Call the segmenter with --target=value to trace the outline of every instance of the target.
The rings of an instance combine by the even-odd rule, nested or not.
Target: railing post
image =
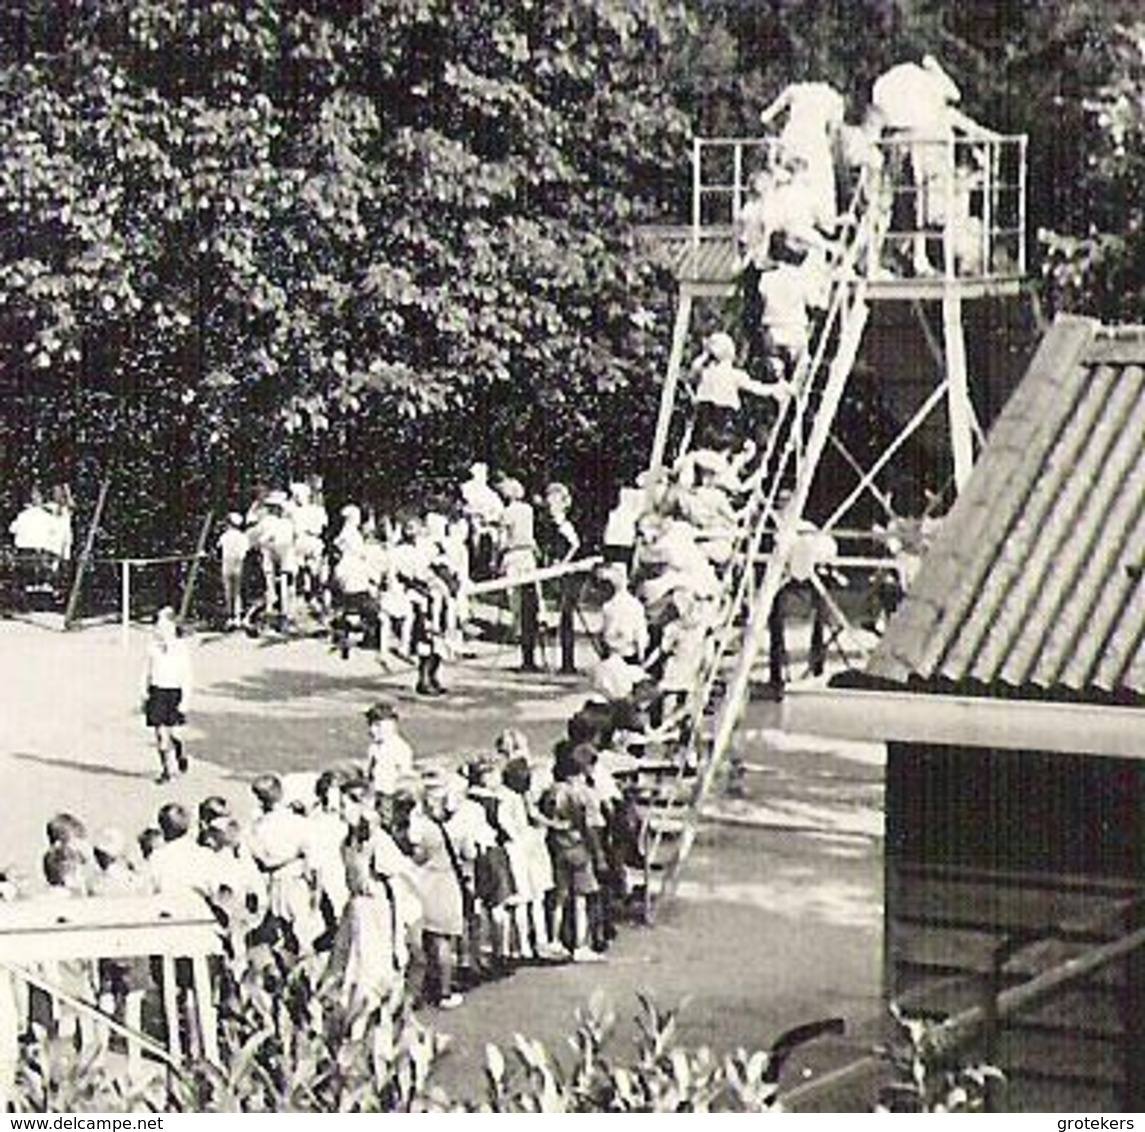
[[[16,1085],[20,1060],[18,1036],[24,1024],[17,1003],[16,991],[12,975],[0,968],[0,1112],[8,1112],[8,1103],[17,1101],[17,1090]]]
[[[944,200],[944,214],[942,230],[943,260],[943,272],[948,284],[956,279],[956,265],[953,234],[957,190],[956,181],[958,137],[952,132],[943,146]]]
[[[732,207],[730,221],[733,225],[742,208],[743,196],[743,143],[737,140],[733,145]]]
[[[984,172],[983,193],[982,276],[988,276],[993,273],[994,253],[994,229],[995,221],[994,196],[998,155],[998,150],[1003,142],[991,138],[985,142],[987,155]]]
[[[997,1055],[998,999],[1001,989],[1002,968],[1011,951],[1010,941],[1007,939],[995,948],[991,956],[991,966],[983,1003],[983,1061],[988,1065],[994,1065]],[[987,1078],[984,1101],[986,1112],[996,1112],[997,1097],[991,1080]]]
[[[702,203],[703,185],[702,176],[703,142],[701,138],[693,137],[692,170],[692,238],[693,270],[699,253],[702,223]]]

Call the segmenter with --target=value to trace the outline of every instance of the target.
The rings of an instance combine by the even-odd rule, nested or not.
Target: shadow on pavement
[[[45,766],[69,770],[102,777],[110,777],[149,781],[153,776],[153,772],[128,770],[96,763],[90,763],[67,759],[47,757],[30,753],[17,752],[10,754],[12,758]]]

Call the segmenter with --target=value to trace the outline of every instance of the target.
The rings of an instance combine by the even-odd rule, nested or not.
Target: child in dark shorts
[[[582,762],[575,757],[573,743],[563,739],[554,747],[553,784],[542,798],[541,809],[549,824],[548,842],[554,870],[554,940],[565,942],[575,962],[597,961],[603,958],[588,945],[587,899],[600,891],[593,865],[587,811],[590,799]]]

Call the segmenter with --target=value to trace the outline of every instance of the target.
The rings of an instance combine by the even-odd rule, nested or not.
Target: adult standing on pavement
[[[524,486],[512,477],[500,481],[499,489],[504,505],[500,523],[500,575],[510,579],[534,572],[537,567],[537,548],[535,535],[533,507],[526,501]],[[532,581],[511,589],[511,605],[515,629],[521,645],[521,671],[537,672],[536,655],[539,605],[537,583]]]
[[[227,629],[238,628],[243,622],[242,585],[245,561],[251,548],[250,533],[244,529],[244,516],[238,512],[231,512],[227,519],[227,527],[218,541],[225,610],[225,625]]]
[[[543,565],[552,566],[567,564],[575,558],[582,544],[579,535],[570,517],[572,502],[571,492],[563,483],[553,482],[545,490],[545,509],[541,514],[538,526],[538,539]],[[574,617],[582,582],[581,575],[567,574],[556,580],[559,587],[559,626],[558,631],[562,674],[576,674]]]
[[[180,774],[188,769],[188,759],[178,730],[185,721],[185,714],[189,707],[192,684],[192,667],[186,643],[179,635],[174,610],[165,606],[157,616],[154,636],[148,650],[144,676],[145,699],[144,710],[146,722],[154,731],[161,769],[158,781],[164,784],[172,779],[172,759]]]
[[[277,612],[280,629],[286,630],[292,622],[297,565],[294,523],[287,514],[288,498],[283,491],[271,491],[263,502],[264,512],[258,522],[257,537],[260,550],[266,593],[266,609],[268,616]]]
[[[473,580],[486,580],[493,576],[496,538],[504,507],[503,501],[488,481],[488,465],[479,462],[471,466],[468,479],[461,484],[460,491],[463,512],[467,520],[469,532],[469,573]]]

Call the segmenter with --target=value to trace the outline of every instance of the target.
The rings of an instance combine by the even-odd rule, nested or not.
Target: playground
[[[494,1111],[907,1110],[1140,1107],[1143,970],[1139,743],[1145,555],[1140,486],[1142,291],[1145,22],[1124,0],[1077,5],[823,4],[721,5],[689,0],[386,5],[93,3],[78,8],[18,2],[0,16],[0,319],[0,535],[0,772],[8,801],[0,831],[0,1112],[95,1106],[171,1111],[406,1111],[487,1102]],[[601,1001],[616,1016],[616,1058],[594,1049]],[[49,1086],[53,1050],[75,1061],[60,1095]],[[431,1062],[444,1093],[417,1078]]]

